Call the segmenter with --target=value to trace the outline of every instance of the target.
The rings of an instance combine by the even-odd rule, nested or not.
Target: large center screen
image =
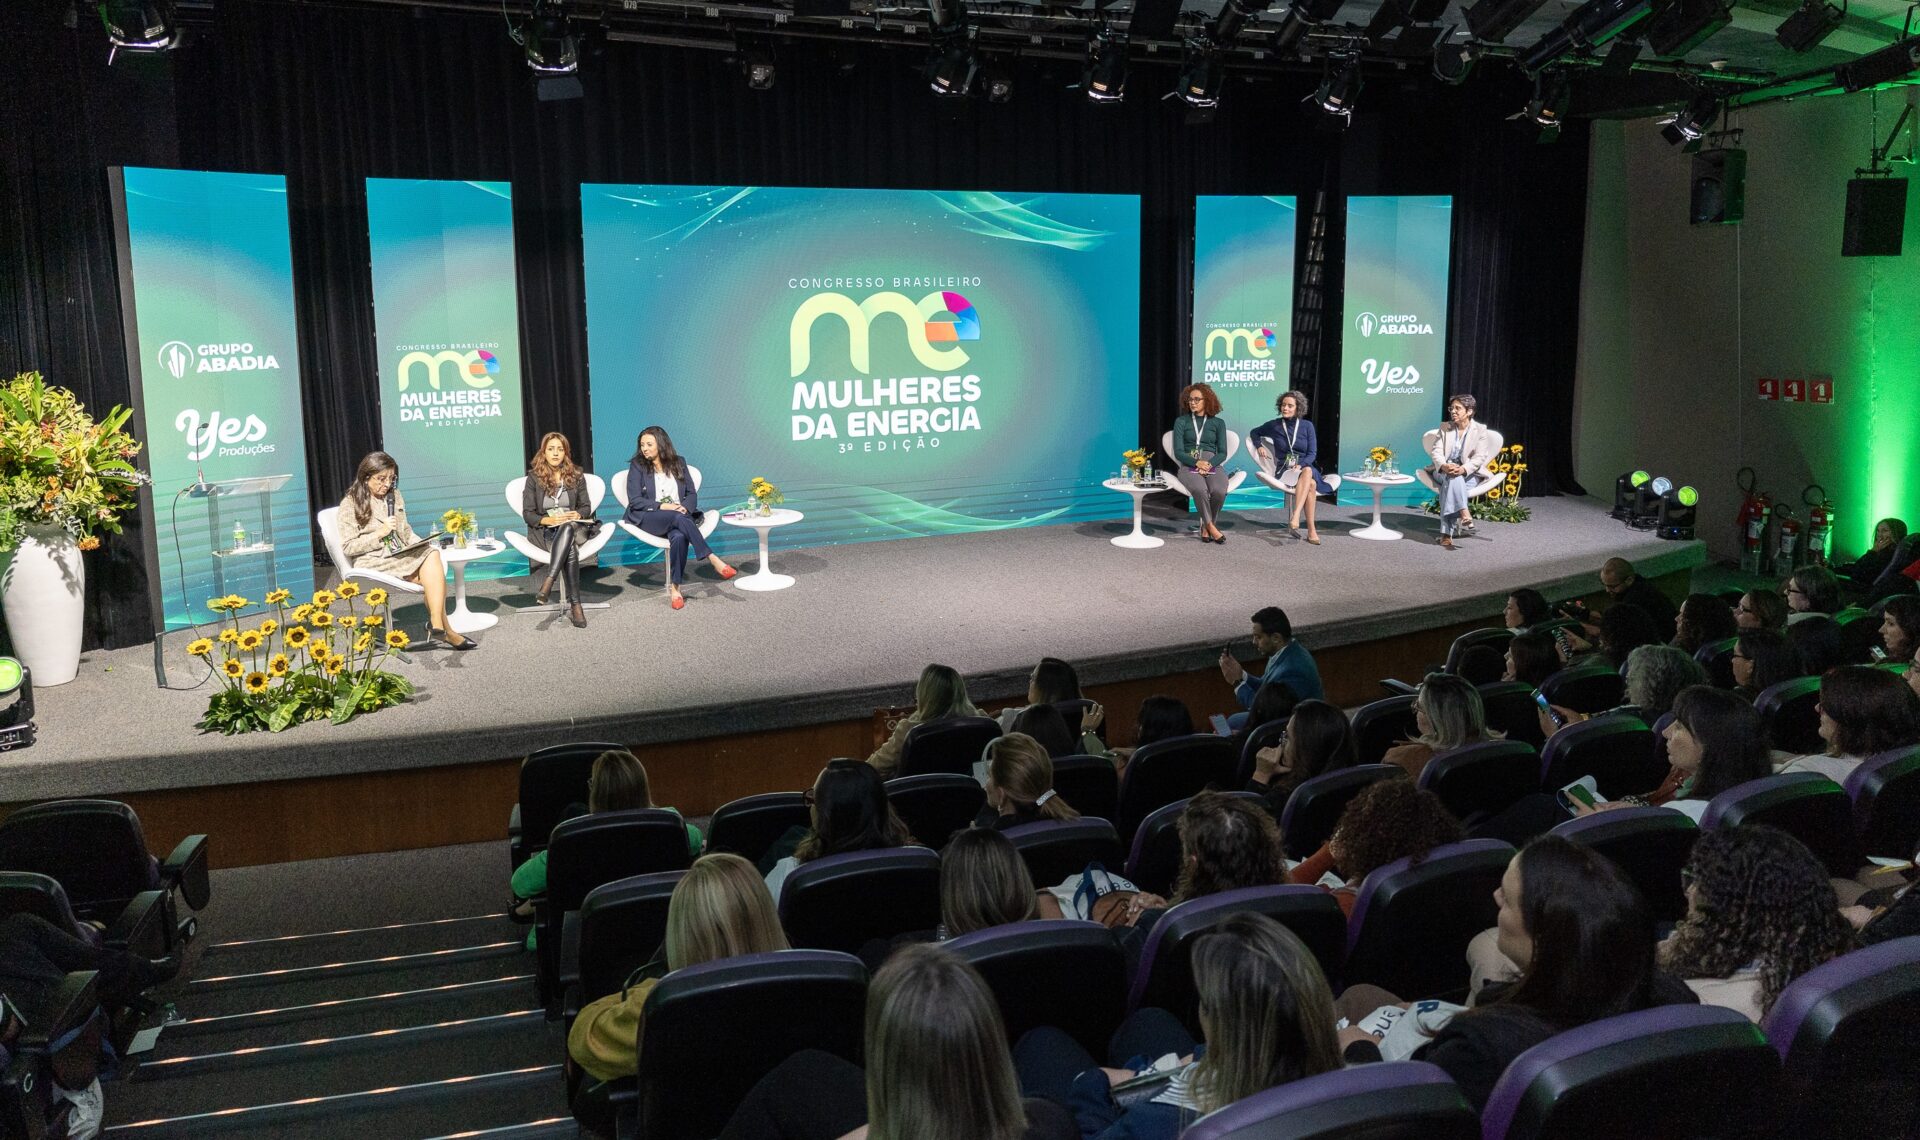
[[[657,424],[702,477],[701,509],[738,508],[756,476],[774,483],[806,520],[780,536],[782,544],[810,545],[980,531],[1110,517],[1127,504],[1097,484],[1138,441],[1139,202],[1134,196],[589,184],[582,188],[594,467],[607,478],[621,478],[643,429]],[[658,553],[624,538],[608,549],[616,562],[641,561]],[[721,526],[715,542],[748,545],[748,532]]]

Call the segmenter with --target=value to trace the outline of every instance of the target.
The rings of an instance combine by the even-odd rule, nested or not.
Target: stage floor
[[[1265,605],[1283,605],[1309,648],[1353,644],[1496,613],[1506,590],[1530,584],[1552,595],[1593,591],[1600,561],[1621,554],[1651,577],[1703,564],[1702,543],[1661,541],[1612,521],[1595,499],[1529,499],[1533,520],[1519,525],[1484,523],[1452,553],[1434,545],[1438,520],[1413,508],[1387,508],[1386,522],[1409,537],[1393,542],[1358,540],[1349,533],[1368,521],[1366,509],[1320,506],[1323,546],[1288,537],[1280,511],[1227,512],[1225,545],[1203,544],[1186,533],[1186,517],[1148,517],[1148,531],[1169,540],[1158,550],[1119,549],[1106,541],[1131,529],[1126,521],[805,549],[782,549],[774,532],[772,568],[797,580],[789,590],[745,593],[701,567],[686,587],[686,609],[669,610],[662,563],[591,571],[588,592],[613,608],[589,612],[589,629],[574,630],[560,614],[514,614],[532,595],[525,577],[474,584],[472,607],[501,615],[476,653],[423,652],[402,669],[418,686],[414,701],[337,727],[322,723],[231,738],[194,730],[211,688],[160,690],[154,683],[151,646],[87,653],[74,683],[35,692],[39,744],[0,755],[0,802],[254,782],[491,761],[570,739],[612,739],[639,744],[848,720],[910,701],[914,679],[929,660],[958,667],[980,695],[1015,696],[1038,656],[1072,659],[1089,685],[1202,669],[1228,644],[1250,659],[1249,615]],[[189,686],[206,668],[184,654],[187,635],[169,637],[169,682]],[[419,636],[425,611],[417,605],[398,611],[400,626]]]

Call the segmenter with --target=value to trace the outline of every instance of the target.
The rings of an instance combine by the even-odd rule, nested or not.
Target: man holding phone
[[[1292,624],[1283,609],[1271,605],[1252,615],[1252,639],[1256,649],[1267,656],[1266,669],[1258,679],[1249,674],[1225,647],[1219,654],[1219,666],[1226,682],[1233,686],[1242,709],[1250,708],[1261,685],[1277,680],[1285,682],[1300,699],[1324,699],[1323,685],[1312,657],[1305,647],[1292,639]],[[1229,717],[1229,725],[1237,730],[1246,721],[1245,711]]]

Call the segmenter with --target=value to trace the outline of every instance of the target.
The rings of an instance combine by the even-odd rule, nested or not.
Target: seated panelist
[[[386,452],[378,451],[367,454],[358,465],[354,481],[343,498],[337,516],[338,537],[350,568],[373,570],[420,584],[429,615],[429,637],[456,650],[476,649],[479,644],[446,627],[446,569],[437,549],[430,546],[397,553],[420,539],[407,523],[404,498],[398,492],[398,463]]]
[[[1307,542],[1318,546],[1321,541],[1317,533],[1315,511],[1318,494],[1334,492],[1335,485],[1322,477],[1317,467],[1317,437],[1313,423],[1306,418],[1309,403],[1305,393],[1290,389],[1276,401],[1279,417],[1254,428],[1248,440],[1267,467],[1279,475],[1284,483],[1290,483],[1291,509],[1288,528],[1297,534],[1304,509],[1307,526]]]
[[[1437,434],[1431,455],[1435,480],[1440,493],[1441,537],[1438,544],[1445,548],[1453,549],[1455,536],[1471,528],[1470,485],[1496,457],[1498,451],[1488,429],[1474,418],[1477,403],[1472,395],[1462,393],[1450,398],[1447,405],[1447,419]]]
[[[712,552],[698,526],[702,516],[688,465],[676,451],[664,428],[651,425],[640,434],[627,476],[628,505],[624,520],[650,534],[669,540],[670,602],[672,609],[683,609],[685,601],[680,588],[683,581],[688,550],[707,561],[724,580],[735,576],[736,571]]]
[[[536,592],[536,600],[544,606],[558,577],[570,603],[569,622],[577,628],[587,626],[579,594],[579,569],[578,546],[599,531],[600,523],[591,517],[592,502],[582,470],[575,464],[567,436],[558,432],[545,433],[531,462],[523,493],[522,512],[529,539],[549,554],[548,570]]]

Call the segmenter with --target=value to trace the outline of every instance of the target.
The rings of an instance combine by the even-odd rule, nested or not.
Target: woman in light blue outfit
[[[1220,415],[1221,403],[1211,387],[1205,384],[1191,384],[1181,392],[1181,404],[1187,411],[1175,421],[1172,431],[1172,458],[1176,463],[1177,478],[1191,497],[1201,520],[1200,538],[1203,542],[1224,543],[1225,537],[1215,524],[1228,490],[1228,476],[1221,466],[1227,452],[1227,428]]]
[[[1447,404],[1447,421],[1436,434],[1432,452],[1434,478],[1438,486],[1441,523],[1440,547],[1454,548],[1453,537],[1471,525],[1469,489],[1472,483],[1494,457],[1491,432],[1473,418],[1477,402],[1471,394],[1457,394]]]

